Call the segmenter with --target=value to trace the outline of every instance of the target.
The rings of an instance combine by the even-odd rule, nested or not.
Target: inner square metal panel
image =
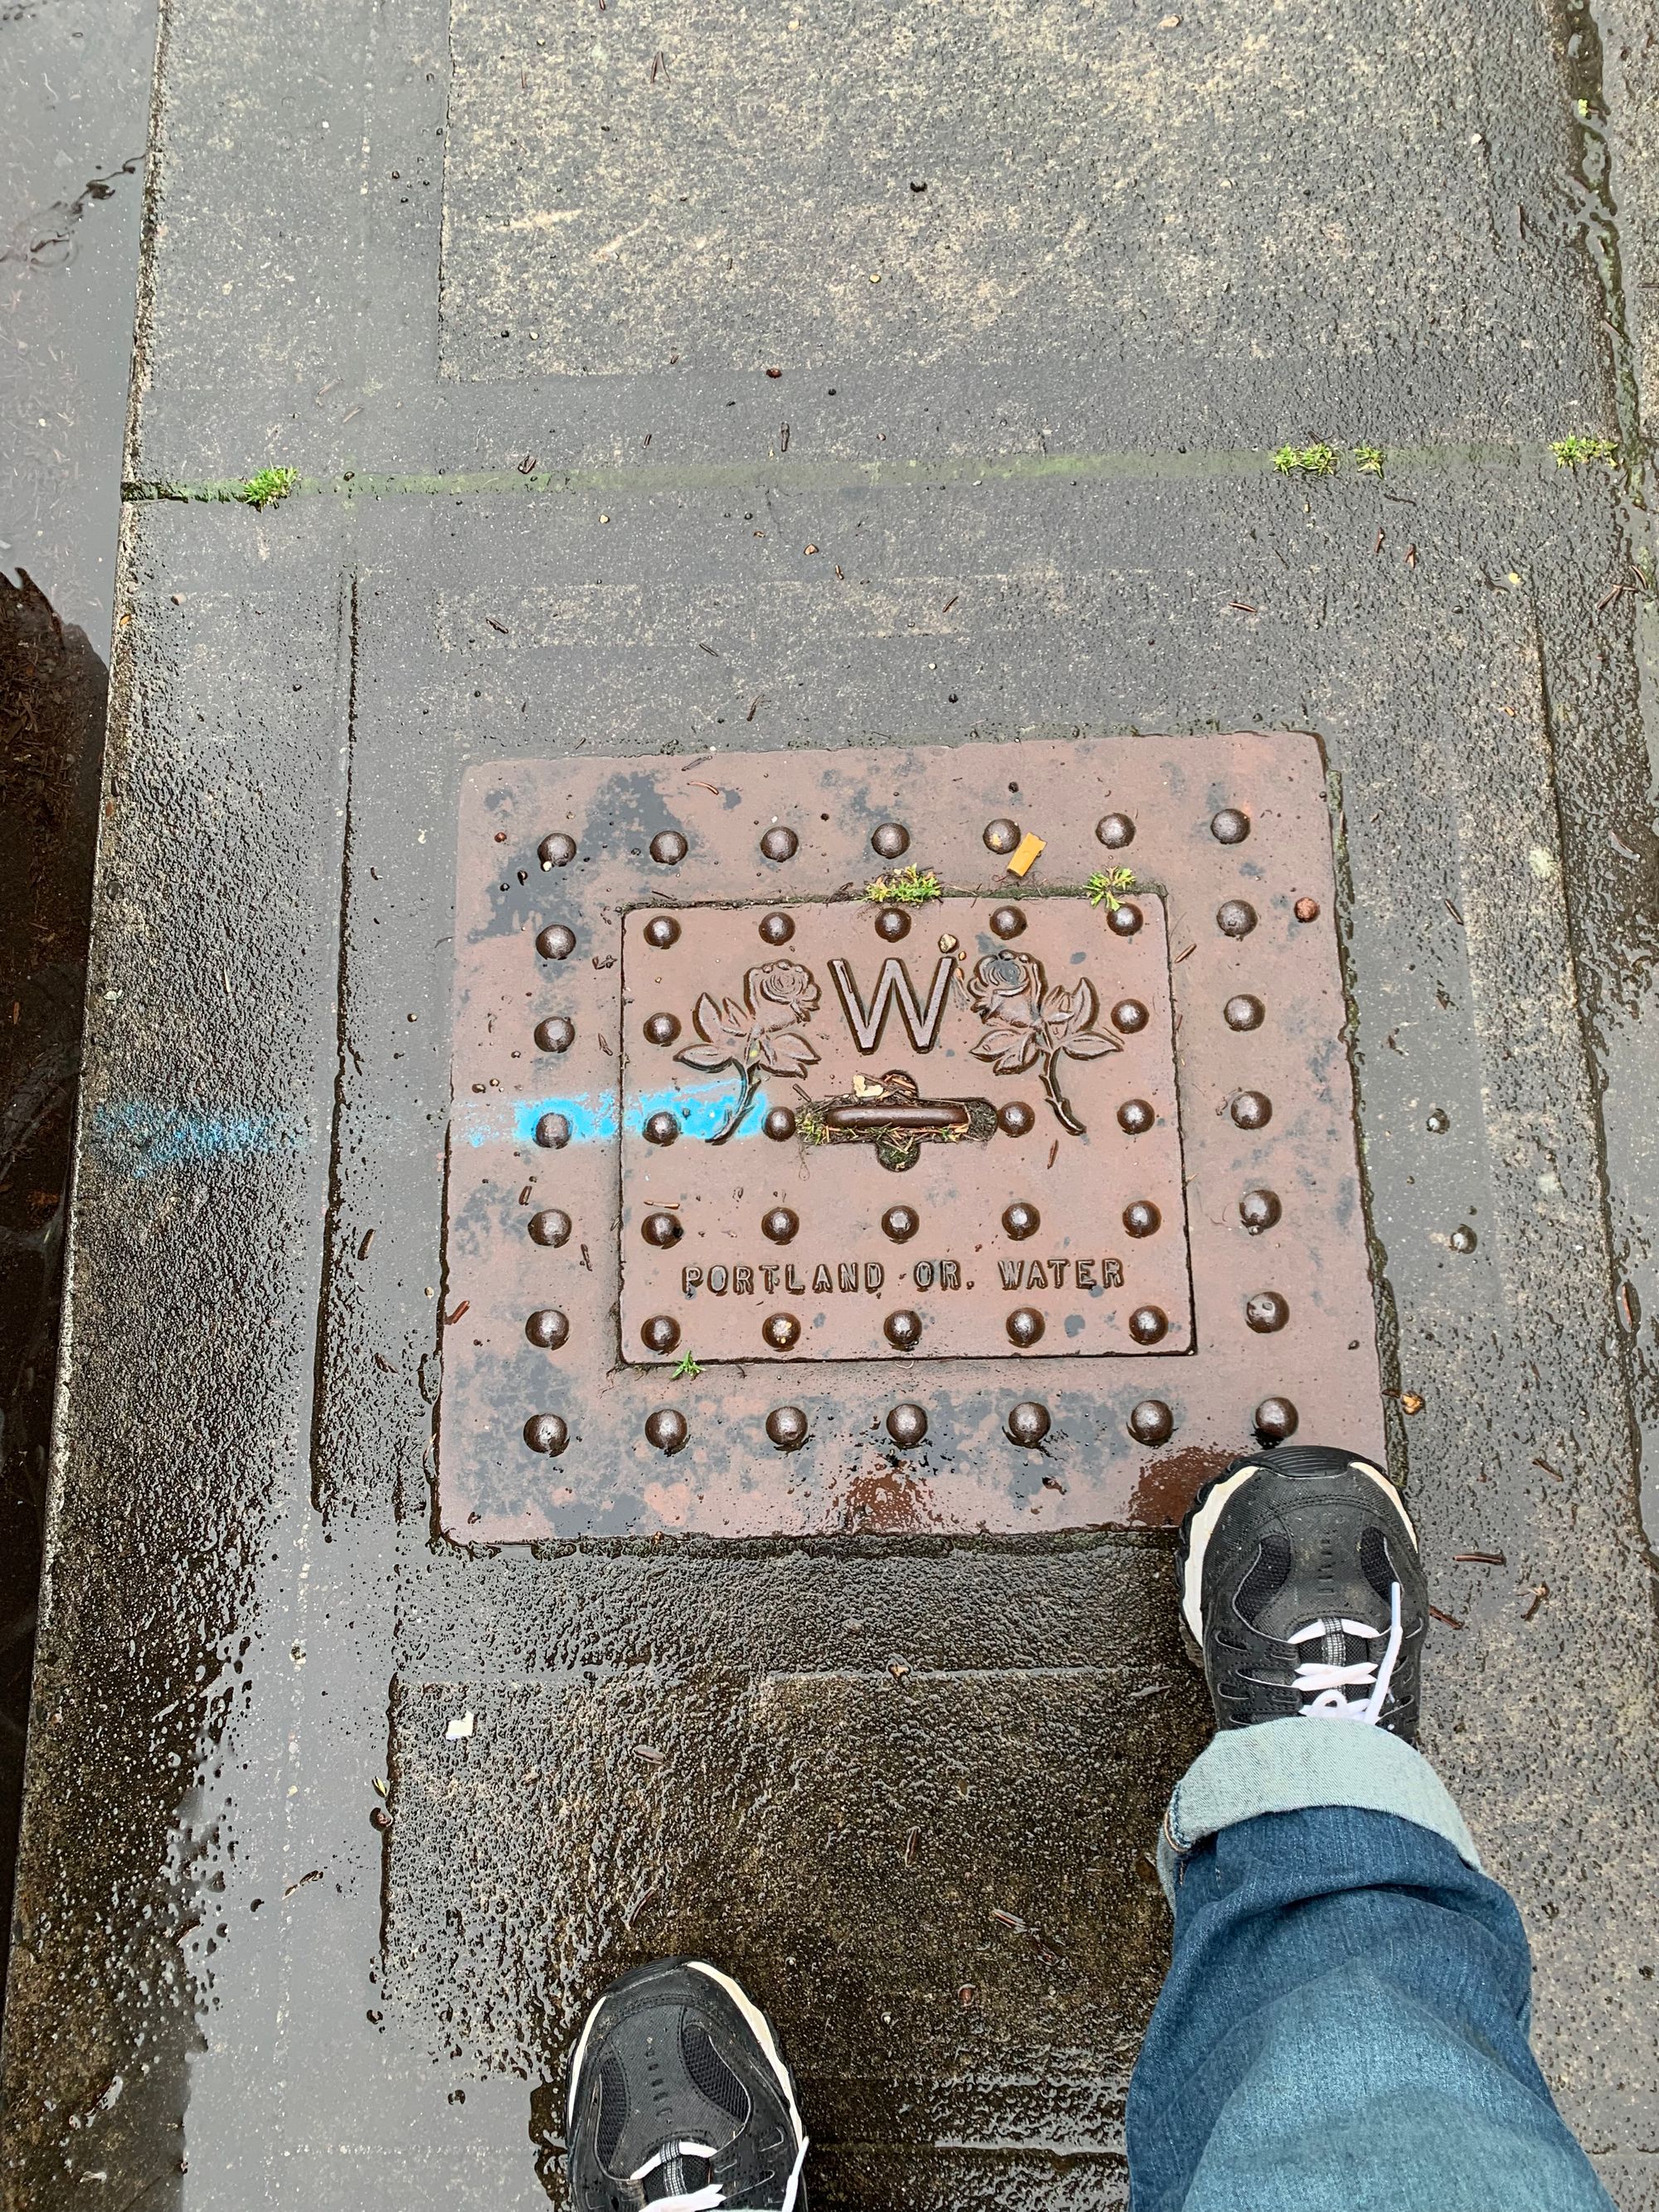
[[[1166,938],[1161,899],[1138,898],[1134,934],[1115,935],[1081,890],[1012,902],[951,896],[913,911],[860,902],[680,910],[674,942],[653,946],[643,908],[625,917],[621,1341],[629,1358],[791,1360],[1073,1356],[1188,1350],[1193,1340]],[[1117,1109],[1131,1098],[1152,1108],[1146,1130],[1125,1129]],[[648,1235],[664,1208],[680,1234],[665,1248]],[[1070,1170],[1057,1189],[1045,1164],[1057,1145]]]
[[[461,789],[439,1466],[441,1525],[458,1541],[1040,1531],[1168,1522],[1206,1474],[1253,1439],[1319,1426],[1373,1454],[1385,1448],[1382,1394],[1347,1054],[1326,772],[1311,735],[1253,734],[816,753],[529,762],[472,771]],[[865,898],[867,884],[909,866],[935,875],[943,896],[909,908]],[[1116,908],[1087,893],[1091,877],[1126,868]]]

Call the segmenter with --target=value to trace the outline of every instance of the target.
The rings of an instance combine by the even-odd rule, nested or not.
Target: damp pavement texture
[[[139,216],[156,17],[153,0],[23,0],[0,9],[0,85],[8,123],[0,148],[0,1894],[11,1898],[22,1785],[47,1478],[120,502],[120,463],[139,260]]]
[[[629,1961],[694,1948],[738,1970],[782,2026],[814,2133],[813,2200],[835,2208],[1121,2205],[1122,2091],[1166,1954],[1148,1855],[1161,1801],[1206,1729],[1174,1631],[1168,1533],[464,1551],[435,1534],[434,1465],[458,796],[469,770],[529,757],[791,747],[869,749],[1117,733],[1310,729],[1340,781],[1344,945],[1393,1452],[1421,1533],[1436,1604],[1425,1741],[1533,1932],[1541,2062],[1624,2212],[1656,2204],[1653,1571],[1641,1510],[1655,1491],[1652,1044],[1656,611],[1644,363],[1656,331],[1655,34],[1637,10],[1217,5],[638,12],[629,0],[556,22],[484,0],[239,8],[171,0],[162,29],[98,871],[70,1298],[5,2055],[9,2206],[530,2208],[560,2200],[556,2083],[582,2007]],[[292,495],[260,512],[214,495],[268,465],[299,471]],[[1329,441],[1335,474],[1277,474],[1273,450]],[[1607,439],[1616,459],[1557,466],[1550,443]]]

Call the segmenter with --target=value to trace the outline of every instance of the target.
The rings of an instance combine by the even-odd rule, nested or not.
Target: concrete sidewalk
[[[559,2197],[556,2082],[580,2010],[624,1963],[682,1947],[717,1953],[774,2013],[803,2080],[815,2203],[877,2211],[1122,2203],[1121,2095],[1165,1955],[1150,1850],[1158,1811],[1206,1720],[1175,1636],[1167,1532],[460,1549],[436,1534],[434,1486],[458,791],[475,765],[575,755],[912,746],[1082,734],[1311,729],[1340,780],[1353,1061],[1392,1431],[1438,1606],[1426,1742],[1534,1937],[1540,2057],[1624,2212],[1655,2203],[1655,1636],[1641,1482],[1656,1419],[1653,1088],[1655,620],[1642,362],[1654,334],[1652,37],[1637,15],[1378,5],[836,9],[538,12],[500,0],[242,7],[171,0],[161,47],[51,1539],[5,2048],[9,2207],[530,2209]],[[270,462],[301,471],[296,492],[261,514],[210,495]],[[1625,460],[1558,467],[1548,446],[1575,433],[1615,440]],[[1274,448],[1339,445],[1334,476],[1276,474]],[[1342,1405],[1304,1409],[1304,1437],[1344,1429]]]

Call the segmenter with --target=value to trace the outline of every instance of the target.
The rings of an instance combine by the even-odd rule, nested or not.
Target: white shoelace
[[[720,2184],[712,2181],[701,2189],[657,2200],[649,2207],[649,2212],[717,2212],[726,2203],[725,2191]],[[667,2143],[629,2179],[639,2184],[671,2157],[687,2155],[711,2160],[717,2154],[712,2147],[687,2141]],[[809,2140],[803,2136],[777,2212],[793,2212]]]
[[[1390,1623],[1382,1661],[1340,1665],[1317,1660],[1299,1662],[1293,1679],[1294,1688],[1310,1701],[1302,1706],[1302,1717],[1350,1721],[1375,1725],[1379,1720],[1402,1638],[1400,1584],[1391,1584]],[[1375,1644],[1384,1632],[1358,1621],[1346,1619],[1334,1621],[1318,1620],[1288,1637],[1291,1644],[1299,1644],[1339,1632]],[[1349,1698],[1345,1693],[1347,1689],[1368,1686],[1371,1693],[1365,1698]]]

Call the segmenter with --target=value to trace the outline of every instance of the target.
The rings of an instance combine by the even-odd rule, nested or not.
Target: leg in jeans
[[[1133,2212],[1612,2212],[1609,2200],[1555,2107],[1528,2044],[1530,1955],[1515,1905],[1482,1871],[1472,1839],[1443,1786],[1413,1746],[1425,1601],[1409,1522],[1378,1471],[1341,1453],[1307,1448],[1241,1462],[1200,1495],[1182,1533],[1183,1625],[1201,1650],[1220,1730],[1174,1794],[1160,1844],[1160,1869],[1176,1917],[1173,1961],[1128,2092],[1127,2131]]]

